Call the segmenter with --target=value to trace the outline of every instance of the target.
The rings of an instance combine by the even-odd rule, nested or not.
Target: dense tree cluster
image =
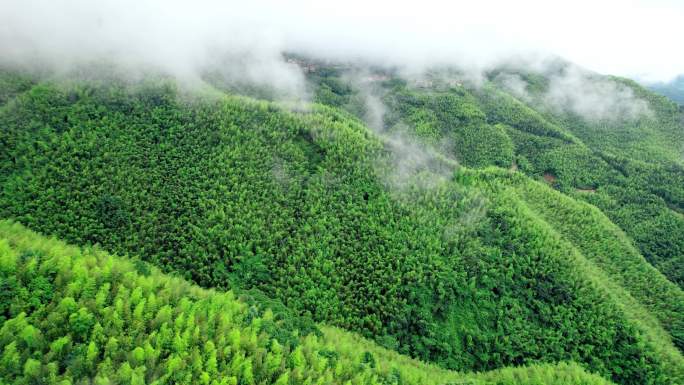
[[[359,332],[396,351],[459,370],[485,370],[544,362],[572,361],[620,384],[666,384],[682,380],[682,356],[671,341],[681,344],[681,288],[669,284],[632,250],[629,258],[606,261],[602,251],[583,244],[575,228],[544,219],[546,207],[529,207],[526,189],[514,187],[500,169],[476,173],[447,167],[447,176],[420,169],[400,186],[386,183],[387,176],[400,172],[401,153],[395,152],[346,111],[314,104],[309,111],[291,112],[272,104],[239,97],[213,95],[185,100],[172,83],[156,81],[134,85],[41,83],[15,97],[0,109],[0,183],[0,215],[77,244],[98,244],[112,253],[134,255],[203,286],[254,292],[255,304],[265,295],[301,315]],[[573,157],[587,153],[580,140],[539,115],[496,121],[479,109],[480,99],[463,91],[420,95],[397,83],[397,110],[388,125],[391,130],[404,120],[416,125],[425,117],[427,124],[415,137],[438,141],[445,137],[474,153],[465,158],[469,164],[508,166],[515,157],[520,169],[534,175],[550,171],[567,184],[557,169],[541,169],[538,162],[558,148]],[[92,328],[93,317],[74,311],[75,336]],[[525,155],[516,134],[540,139],[540,149]],[[484,133],[496,151],[479,153],[478,133]],[[600,231],[613,231],[603,216],[590,223]],[[557,199],[552,190],[542,187],[540,201]],[[646,271],[642,276],[619,270],[625,260],[634,271]],[[650,296],[652,288],[662,288],[672,295]],[[38,298],[50,290],[27,289]],[[597,265],[593,270],[578,262],[586,259]],[[614,242],[625,248],[631,241],[625,237]],[[631,307],[627,299],[631,293],[639,306]],[[33,294],[18,303],[31,306]],[[642,284],[644,279],[655,280],[652,286]],[[527,111],[520,102],[514,111]]]
[[[590,262],[598,267],[603,274],[607,274],[610,278],[624,287],[629,294],[622,299],[632,307],[645,306],[650,312],[639,311],[638,317],[651,319],[647,323],[655,324],[652,318],[656,318],[671,335],[674,342],[680,349],[684,344],[684,293],[673,283],[663,278],[658,270],[644,263],[643,258],[624,233],[596,208],[583,202],[571,199],[559,193],[551,194],[543,186],[516,175],[507,181],[508,186],[515,186],[518,193],[525,203],[556,231],[582,253]],[[633,297],[636,302],[628,297]]]
[[[442,149],[468,167],[496,166],[517,169],[530,176],[540,178],[546,174],[555,188],[598,207],[633,239],[646,259],[680,287],[684,284],[684,167],[681,160],[684,143],[683,115],[673,102],[649,92],[632,81],[616,78],[610,80],[631,90],[635,96],[647,102],[650,113],[633,119],[617,117],[613,120],[594,121],[571,113],[562,113],[545,105],[543,100],[548,81],[541,74],[513,72],[526,83],[527,98],[519,99],[502,89],[494,80],[472,88],[462,86],[438,87],[439,76],[432,80],[434,87],[411,87],[404,82],[386,81],[381,93],[388,109],[383,122],[388,129],[409,127],[412,134]],[[341,96],[354,94],[354,89],[338,87]],[[316,82],[340,81],[335,73]],[[488,78],[495,80],[502,71],[493,71]],[[348,104],[333,104],[354,113]]]
[[[295,339],[283,342],[273,336],[272,331],[282,328],[283,324],[270,310],[248,305],[235,298],[234,294],[203,290],[179,279],[166,276],[155,269],[143,268],[125,259],[113,257],[95,249],[82,250],[37,235],[16,224],[0,221],[0,281],[3,299],[0,305],[0,384],[127,384],[187,384],[236,385],[273,384],[284,385],[307,384],[419,384],[466,383],[474,385],[557,384],[609,385],[603,378],[589,374],[576,364],[538,365],[479,374],[458,374],[417,362],[387,351],[348,333],[329,328],[322,334],[297,335],[297,330],[290,330]]]
[[[543,109],[538,113],[510,96],[496,90],[486,88],[482,91],[483,109],[491,123],[506,123],[512,128],[508,132],[514,143],[516,157],[520,160],[520,170],[531,176],[554,175],[553,185],[561,191],[597,206],[635,241],[644,257],[671,280],[683,287],[684,274],[684,165],[681,161],[681,152],[684,145],[684,132],[681,113],[673,102],[644,90],[633,82],[621,79],[612,79],[632,89],[635,95],[648,103],[651,113],[637,119],[617,119],[610,121],[593,121],[571,113],[563,114]],[[534,124],[517,125],[510,119],[517,120],[519,116],[537,116],[539,120],[561,134],[530,129]],[[498,112],[516,105],[527,112],[516,112],[510,109],[505,113]]]
[[[490,165],[509,167],[513,161],[513,143],[506,134],[504,125],[489,125],[486,121],[486,117],[479,108],[476,99],[461,88],[448,92],[441,91],[419,92],[403,86],[396,86],[384,98],[391,111],[385,117],[385,123],[390,130],[408,124],[418,138],[438,146],[441,145],[448,149],[460,162],[470,167],[478,167]]]

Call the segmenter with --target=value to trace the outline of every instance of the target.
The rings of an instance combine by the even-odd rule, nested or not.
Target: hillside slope
[[[472,84],[464,74],[447,71],[436,71],[420,79],[407,81],[390,72],[375,76],[385,80],[369,81],[373,77],[355,78],[345,74],[355,69],[322,69],[309,76],[314,86],[317,101],[344,109],[368,121],[379,120],[380,130],[388,132],[403,132],[433,145],[437,150],[469,167],[497,166],[516,169],[535,179],[544,180],[558,190],[598,207],[636,243],[642,255],[671,280],[684,287],[684,115],[674,103],[626,79],[580,73],[565,62],[545,72],[508,68],[494,70],[479,84]],[[378,120],[370,105],[379,101],[387,108]]]
[[[376,135],[358,120],[338,109],[318,105],[296,113],[274,104],[226,95],[186,96],[170,82],[152,81],[140,85],[43,82],[21,93],[1,107],[0,217],[13,218],[35,230],[79,244],[97,244],[114,253],[137,255],[169,272],[174,271],[206,287],[260,290],[298,313],[370,336],[384,346],[453,369],[482,371],[513,365],[573,361],[619,384],[664,384],[683,382],[682,341],[682,290],[652,269],[606,217],[599,216],[583,224],[585,206],[573,203],[567,216],[577,227],[544,218],[559,198],[547,187],[523,187],[532,181],[517,173],[511,182],[499,176],[503,169],[474,174],[439,154],[400,136]],[[445,115],[434,118],[449,130],[477,134],[482,126],[507,149],[510,138],[513,121],[489,124],[482,113],[462,114],[454,97],[445,99]],[[561,141],[582,145],[580,140],[567,130],[532,114],[520,128],[539,129]],[[590,225],[630,253],[608,257],[602,249],[586,243],[582,232]],[[529,209],[532,191],[551,203]],[[466,122],[474,115],[473,124],[449,125],[450,118]]]
[[[39,236],[12,222],[0,221],[0,275],[3,290],[0,306],[0,382],[7,384],[41,383],[67,385],[92,381],[96,384],[310,384],[425,384],[464,383],[473,385],[506,384],[575,384],[600,385],[609,383],[597,376],[586,373],[576,364],[542,365],[477,374],[463,374],[451,372],[400,356],[352,334],[328,327],[322,327],[320,332],[299,337],[297,329],[282,330],[284,324],[269,310],[244,303],[233,294],[200,289],[180,279],[163,275],[156,269],[93,249],[79,249],[55,240]]]

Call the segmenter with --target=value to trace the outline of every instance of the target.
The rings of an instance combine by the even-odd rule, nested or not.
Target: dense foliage
[[[553,191],[517,174],[525,183],[507,180],[508,172],[489,170],[481,174],[459,169],[445,158],[422,153],[416,167],[405,167],[407,152],[372,132],[345,111],[317,105],[303,112],[290,112],[274,104],[225,95],[183,96],[172,83],[156,81],[137,85],[43,82],[16,96],[0,108],[0,183],[0,216],[15,219],[33,229],[80,244],[99,244],[110,252],[134,255],[207,287],[258,290],[300,314],[359,332],[394,350],[458,370],[489,370],[511,365],[572,361],[620,384],[667,384],[684,380],[682,355],[673,343],[682,346],[682,291],[647,264],[609,220],[599,213],[586,224],[582,205],[564,216],[575,223],[554,222],[546,217],[558,198]],[[553,172],[560,187],[570,181],[557,169],[538,166],[544,157],[585,155],[588,147],[576,135],[511,97],[511,111],[503,101],[496,114],[483,107],[505,94],[482,95],[445,89],[416,91],[397,81],[385,98],[390,107],[388,134],[425,123],[413,136],[434,146],[445,141],[460,144],[455,155],[471,166],[514,164],[534,177]],[[588,228],[614,237],[605,245],[586,244],[583,233]],[[608,258],[602,248],[617,245],[629,253]],[[678,187],[659,187],[677,200]],[[513,187],[530,183],[542,190],[529,199],[534,188]],[[536,207],[529,201],[549,202]]]
[[[283,322],[269,310],[247,305],[232,294],[200,289],[179,279],[166,276],[154,269],[92,249],[81,250],[57,241],[40,237],[15,224],[0,221],[0,282],[3,290],[0,305],[0,383],[7,384],[208,384],[397,384],[423,384],[464,383],[475,385],[498,384],[609,384],[604,379],[587,373],[575,364],[541,365],[469,375],[450,372],[401,357],[345,332],[326,327],[323,333],[298,336],[297,330],[288,330],[293,337],[283,341],[273,335],[282,331]]]
[[[626,82],[637,95],[647,101],[653,115],[625,121],[596,122],[571,114],[545,113],[545,118],[579,138],[571,144],[547,137],[511,131],[522,171],[531,176],[551,175],[550,183],[559,190],[598,207],[633,239],[646,259],[673,281],[684,286],[684,192],[684,167],[681,156],[684,145],[684,127],[680,113],[675,105],[661,97],[649,93],[632,83]],[[497,106],[505,102],[506,98],[497,98]]]
[[[616,78],[596,78],[596,82],[608,82],[614,88],[622,87],[639,100],[646,102],[649,113],[629,119],[594,119],[549,107],[544,101],[548,81],[545,77],[532,73],[515,73],[526,86],[526,96],[517,98],[495,82],[502,74],[498,70],[490,75],[491,81],[474,87],[446,80],[439,74],[416,85],[398,81],[387,81],[376,87],[388,110],[384,119],[385,128],[390,131],[399,127],[408,127],[414,135],[433,144],[468,167],[497,166],[516,169],[534,178],[545,178],[555,188],[598,207],[634,240],[645,258],[674,282],[684,287],[684,164],[681,157],[684,152],[684,115],[673,102],[649,92],[632,81]],[[354,95],[354,89],[338,88],[343,95]],[[313,79],[319,84],[333,81]],[[342,104],[350,113],[356,111]]]

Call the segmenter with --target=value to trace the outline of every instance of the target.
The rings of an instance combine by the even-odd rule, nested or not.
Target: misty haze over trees
[[[29,1],[0,3],[0,384],[208,384],[212,385],[379,384],[684,384],[684,113],[678,91],[684,56],[653,41],[677,43],[684,7],[669,0],[595,3],[583,0],[563,8],[526,0],[512,4],[490,0],[466,7],[429,0],[423,4],[356,2],[321,4],[260,0],[247,4],[217,1]],[[616,36],[605,34],[607,19]]]

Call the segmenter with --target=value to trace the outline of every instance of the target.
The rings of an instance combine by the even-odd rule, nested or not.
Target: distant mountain
[[[655,92],[663,95],[675,101],[680,104],[684,104],[684,75],[681,75],[673,80],[667,83],[658,83],[647,86]]]

